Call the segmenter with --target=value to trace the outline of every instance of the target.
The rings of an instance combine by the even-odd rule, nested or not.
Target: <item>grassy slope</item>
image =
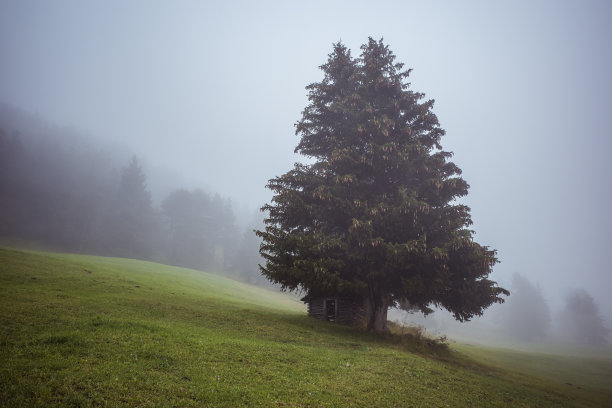
[[[603,362],[601,368],[607,379],[578,389],[550,376],[533,377],[526,373],[490,367],[459,353],[390,338],[381,339],[346,328],[306,318],[303,306],[292,298],[201,272],[138,261],[85,256],[33,253],[0,249],[0,406],[299,406],[405,406],[605,406],[612,398],[610,375],[612,364]]]
[[[583,357],[537,352],[523,352],[511,349],[492,348],[467,344],[457,344],[452,346],[477,362],[496,367],[503,367],[511,372],[513,376],[518,378],[522,375],[528,375],[535,376],[578,389],[582,389],[588,392],[597,392],[597,390],[610,390],[608,398],[612,398],[612,360],[608,354],[603,354],[606,358]]]

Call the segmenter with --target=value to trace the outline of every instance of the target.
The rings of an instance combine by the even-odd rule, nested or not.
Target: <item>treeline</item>
[[[525,276],[515,273],[512,282],[512,294],[509,298],[506,307],[500,310],[500,317],[508,336],[516,340],[527,342],[550,339],[554,339],[579,344],[594,346],[601,346],[608,343],[609,331],[600,313],[599,307],[594,298],[584,289],[575,289],[568,293],[564,300],[564,306],[557,314],[552,313],[542,293],[540,286],[533,283]]]
[[[440,332],[474,340],[524,344],[529,343],[552,343],[588,347],[605,347],[611,342],[609,323],[605,321],[595,298],[586,289],[576,288],[568,291],[556,309],[552,309],[543,294],[542,288],[527,277],[514,272],[510,286],[511,294],[504,304],[491,307],[483,317],[475,320],[466,325],[455,322],[445,311],[438,311],[426,317],[414,314],[397,314],[398,319],[410,324],[419,325],[433,332]],[[414,312],[408,307],[404,307],[410,313]]]
[[[142,259],[203,270],[219,272],[253,283],[265,283],[258,270],[259,257],[258,252],[259,241],[252,232],[253,226],[238,227],[230,200],[201,190],[174,189],[158,205],[154,205],[141,164],[137,158],[101,147],[94,142],[73,131],[56,127],[12,108],[0,106],[0,238],[5,242],[40,245],[55,250]]]

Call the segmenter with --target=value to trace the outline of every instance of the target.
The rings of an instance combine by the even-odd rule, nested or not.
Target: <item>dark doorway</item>
[[[325,310],[326,320],[329,321],[335,321],[336,317],[336,300],[334,299],[329,299],[325,301]]]

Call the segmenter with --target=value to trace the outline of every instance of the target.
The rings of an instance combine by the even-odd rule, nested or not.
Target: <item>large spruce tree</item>
[[[260,268],[265,276],[288,290],[301,290],[313,296],[342,296],[363,302],[368,330],[379,332],[385,331],[388,308],[401,302],[428,314],[435,305],[449,310],[458,321],[468,320],[495,302],[504,302],[500,295],[509,293],[488,278],[497,259],[494,251],[473,241],[469,208],[454,201],[467,194],[468,185],[460,176],[461,170],[449,160],[451,153],[443,151],[439,140],[445,134],[432,110],[433,100],[423,100],[424,95],[410,90],[407,79],[411,70],[405,70],[385,44],[371,39],[361,47],[362,57],[355,59],[342,43],[335,44],[326,64],[320,66],[325,75],[322,81],[308,86],[310,101],[297,125],[296,133],[301,139],[295,151],[310,158],[311,164],[298,164],[288,173],[270,180],[268,186],[274,193],[272,203],[263,207],[268,213],[265,230],[256,232],[264,239],[260,251],[267,263]]]

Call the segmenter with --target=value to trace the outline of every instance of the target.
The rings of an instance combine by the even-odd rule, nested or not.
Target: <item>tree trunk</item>
[[[384,296],[376,298],[369,298],[366,302],[365,311],[366,309],[367,331],[373,332],[379,334],[385,333],[387,330],[387,312],[391,302],[389,296]]]

